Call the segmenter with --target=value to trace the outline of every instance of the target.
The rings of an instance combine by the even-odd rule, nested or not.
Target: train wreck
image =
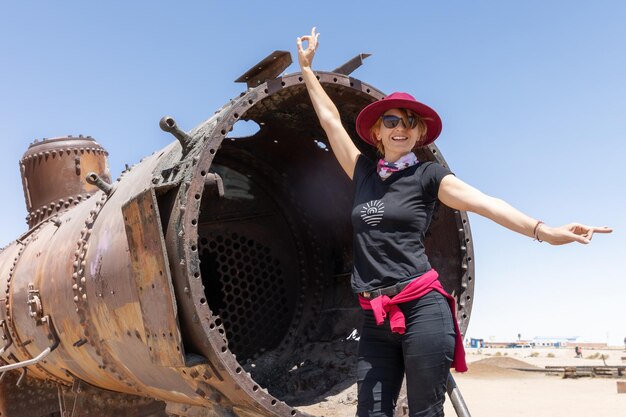
[[[62,137],[32,143],[20,162],[30,230],[0,251],[0,415],[4,417],[87,416],[306,416],[299,408],[319,401],[336,385],[353,378],[360,308],[348,285],[352,266],[350,213],[352,194],[351,184],[335,160],[313,110],[299,73],[279,76],[292,61],[289,53],[276,51],[240,78],[249,88],[190,131],[181,130],[172,117],[164,117],[159,124],[177,140],[124,171],[116,181],[111,181],[105,149],[90,137]],[[456,298],[461,332],[466,332],[473,300],[473,248],[466,214],[439,206],[426,238],[427,253],[446,290]],[[318,72],[318,77],[339,108],[346,129],[356,138],[354,120],[362,107],[385,96],[381,91],[349,75],[362,61],[363,55],[330,72]],[[258,125],[258,132],[239,138],[230,134],[238,121],[251,121]],[[417,157],[446,164],[436,145],[429,145]],[[373,150],[356,140],[359,150],[370,155]]]

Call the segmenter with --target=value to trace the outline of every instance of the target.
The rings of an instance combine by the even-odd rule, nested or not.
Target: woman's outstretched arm
[[[611,233],[612,229],[605,227],[594,227],[576,223],[572,223],[557,227],[550,227],[516,209],[504,201],[487,195],[460,180],[453,175],[447,175],[441,181],[438,193],[439,200],[446,205],[455,209],[473,212],[489,219],[509,229],[524,235],[535,238],[541,241],[545,241],[553,245],[560,245],[575,242],[586,244],[590,242],[594,233]]]
[[[298,54],[298,59],[301,69],[302,75],[314,108],[321,125],[325,132],[330,142],[331,147],[336,158],[347,175],[352,179],[357,159],[360,153],[352,141],[342,124],[337,108],[330,98],[326,93],[311,68],[311,66],[318,44],[319,33],[315,33],[315,28],[313,28],[310,36],[304,36],[297,38]],[[307,43],[306,49],[303,48],[303,42]]]

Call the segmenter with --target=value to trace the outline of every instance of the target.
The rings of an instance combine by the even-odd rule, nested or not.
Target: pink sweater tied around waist
[[[456,317],[456,303],[454,298],[445,291],[438,279],[438,274],[433,268],[423,275],[415,279],[409,284],[399,293],[391,298],[385,295],[379,296],[370,300],[359,295],[360,306],[365,310],[372,310],[377,324],[381,326],[388,315],[391,329],[394,333],[404,334],[406,329],[404,315],[398,305],[421,297],[434,290],[440,293],[447,299],[453,318],[456,336],[455,341],[454,358],[451,366],[458,372],[465,372],[468,370],[465,358],[465,354],[462,337]]]

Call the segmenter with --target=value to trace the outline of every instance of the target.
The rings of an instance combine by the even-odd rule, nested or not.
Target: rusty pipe
[[[38,363],[44,359],[53,351],[55,346],[53,345],[48,347],[38,355],[34,358],[28,360],[22,361],[18,363],[0,366],[0,372],[2,373],[13,370],[18,369],[25,368],[28,366],[34,365]]]
[[[159,123],[160,128],[164,131],[172,134],[178,140],[181,145],[183,149],[183,154],[187,154],[191,148],[193,143],[193,139],[185,132],[179,128],[174,118],[170,116],[164,116]]]
[[[89,172],[85,178],[88,183],[97,187],[102,191],[108,196],[114,192],[114,186],[104,181],[97,173],[93,172]]]

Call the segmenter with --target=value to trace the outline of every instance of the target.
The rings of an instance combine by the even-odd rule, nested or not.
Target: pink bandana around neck
[[[403,156],[394,162],[388,162],[381,158],[377,164],[377,170],[378,174],[383,180],[386,179],[390,176],[395,172],[400,171],[409,167],[415,165],[419,162],[416,156],[413,152],[409,152],[409,153]]]

